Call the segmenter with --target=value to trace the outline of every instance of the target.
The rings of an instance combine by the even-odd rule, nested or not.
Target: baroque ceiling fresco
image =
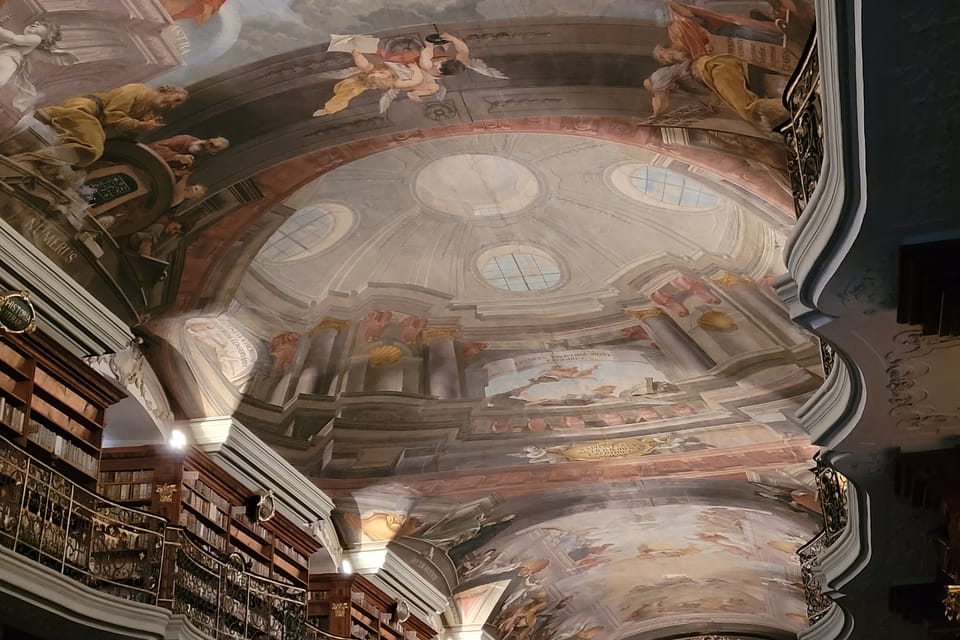
[[[787,118],[780,97],[809,37],[814,17],[810,0],[437,0],[275,0],[9,0],[0,3],[0,217],[137,331],[180,419],[234,415],[338,501],[338,528],[348,550],[391,549],[451,599],[444,623],[482,625],[499,637],[532,640],[660,638],[702,634],[786,638],[806,625],[796,549],[820,527],[808,437],[788,418],[822,383],[817,343],[792,324],[769,283],[784,270],[780,255],[795,218],[784,149],[775,127]]]

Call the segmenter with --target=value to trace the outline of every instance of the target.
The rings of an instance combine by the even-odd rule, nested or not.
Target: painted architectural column
[[[702,306],[694,310],[697,320],[697,324],[702,331],[702,339],[708,340],[719,349],[721,353],[718,357],[721,361],[771,347],[767,334],[758,334],[742,326],[744,318],[739,316],[740,323],[734,320],[727,311],[721,309]]]
[[[459,399],[461,394],[460,376],[455,343],[456,327],[431,328],[424,331],[424,339],[428,347],[428,394],[441,399]]]
[[[270,397],[270,403],[277,405],[283,405],[292,395],[295,387],[295,383],[303,369],[306,358],[311,347],[312,341],[310,334],[305,334],[299,338],[292,360],[276,384]]]
[[[364,391],[365,380],[367,367],[367,355],[355,356],[350,357],[347,367],[346,379],[344,383],[344,390],[348,392],[360,392]]]
[[[310,331],[310,345],[306,355],[305,361],[296,386],[296,393],[302,393],[327,395],[329,391],[328,377],[330,373],[331,359],[336,342],[341,330],[349,325],[348,321],[326,317]]]
[[[653,340],[666,355],[670,361],[680,368],[685,375],[693,377],[704,374],[717,364],[668,314],[658,307],[647,309],[630,311],[631,314],[639,320]]]
[[[714,279],[713,283],[722,289],[730,302],[739,308],[744,314],[757,320],[756,324],[770,334],[777,343],[789,346],[806,342],[810,339],[791,321],[786,310],[769,296],[763,293],[755,282],[726,272],[721,277]]]

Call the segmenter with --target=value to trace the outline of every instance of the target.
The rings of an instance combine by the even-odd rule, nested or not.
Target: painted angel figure
[[[446,91],[439,79],[470,69],[487,76],[502,79],[508,76],[479,59],[470,57],[469,49],[463,41],[448,33],[428,35],[426,44],[416,37],[402,36],[382,39],[374,36],[332,34],[328,52],[350,52],[354,59],[355,67],[324,74],[329,77],[342,79],[334,88],[334,97],[313,116],[327,115],[344,109],[352,98],[371,88],[383,91],[380,103],[380,114],[385,112],[402,91],[413,102],[422,102],[424,98],[443,99]],[[367,55],[377,57],[381,62],[373,63]]]
[[[456,75],[465,69],[469,69],[479,74],[498,79],[505,79],[509,77],[499,70],[486,64],[483,60],[471,57],[469,48],[464,41],[447,32],[426,36],[427,43],[422,50],[419,60],[420,67],[427,73],[435,77]]]
[[[326,74],[332,77],[344,78],[334,86],[334,95],[319,109],[312,114],[316,117],[336,113],[348,107],[351,100],[370,89],[377,89],[384,92],[380,102],[380,114],[385,113],[392,101],[399,95],[400,91],[407,91],[410,98],[418,101],[421,95],[429,95],[436,92],[438,88],[434,89],[435,81],[425,78],[423,73],[417,65],[412,63],[386,62],[382,64],[373,64],[361,51],[353,50],[352,55],[356,66]]]
[[[78,63],[78,58],[71,53],[55,48],[61,37],[60,28],[53,23],[41,20],[26,26],[21,35],[0,27],[0,87],[13,83],[16,89],[16,94],[13,100],[13,106],[21,111],[26,111],[32,106],[37,96],[37,91],[31,81],[32,66],[37,63],[43,63],[55,66],[62,66]]]

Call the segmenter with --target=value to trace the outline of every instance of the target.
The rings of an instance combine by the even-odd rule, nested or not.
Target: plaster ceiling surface
[[[809,439],[787,417],[821,385],[818,345],[792,324],[768,283],[783,270],[779,255],[794,218],[783,140],[772,128],[785,117],[780,96],[814,22],[810,2],[735,0],[396,1],[244,0],[35,0],[5,5],[5,28],[28,44],[0,49],[0,78],[0,159],[4,220],[138,331],[178,419],[234,415],[338,501],[338,528],[350,553],[388,547],[450,598],[446,624],[479,626],[519,640],[607,640],[698,636],[789,637],[805,623],[795,549],[816,531],[818,518]],[[187,85],[187,101],[161,110],[150,87]],[[197,139],[229,138],[229,148],[210,151]]]

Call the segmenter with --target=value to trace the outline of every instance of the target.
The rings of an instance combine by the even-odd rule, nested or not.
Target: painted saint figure
[[[61,37],[61,32],[58,26],[42,19],[25,27],[21,35],[0,27],[0,86],[11,84],[15,85],[16,93],[11,104],[20,111],[26,111],[32,106],[37,96],[37,91],[31,80],[31,66],[38,62],[61,66],[79,62],[75,55],[55,48]]]
[[[54,129],[59,138],[59,143],[39,151],[18,154],[12,157],[14,161],[39,169],[52,166],[83,168],[93,164],[103,155],[108,128],[130,137],[160,128],[163,124],[159,112],[181,105],[187,99],[187,91],[183,88],[165,85],[155,89],[139,83],[130,83],[108,92],[95,93],[70,99],[38,111],[36,117]]]
[[[733,55],[723,54],[704,54],[694,59],[686,50],[657,45],[653,52],[654,59],[665,66],[656,71],[644,81],[643,85],[652,95],[653,116],[664,115],[668,111],[670,94],[678,90],[700,94],[702,88],[708,89],[713,100],[724,103],[736,112],[739,117],[765,132],[769,132],[778,124],[786,120],[789,116],[779,99],[762,98],[748,86],[748,74],[747,63]]]
[[[230,143],[226,138],[218,137],[207,139],[202,139],[189,135],[183,134],[163,139],[147,145],[162,158],[174,171],[175,175],[179,172],[190,169],[198,156],[213,156],[228,148]]]
[[[392,63],[374,64],[362,53],[356,50],[351,53],[356,67],[345,70],[350,74],[334,86],[334,94],[322,107],[313,113],[313,117],[334,114],[348,107],[352,99],[371,89],[376,89],[384,92],[380,102],[380,110],[382,114],[400,91],[424,92],[424,75],[419,66],[413,63]]]

